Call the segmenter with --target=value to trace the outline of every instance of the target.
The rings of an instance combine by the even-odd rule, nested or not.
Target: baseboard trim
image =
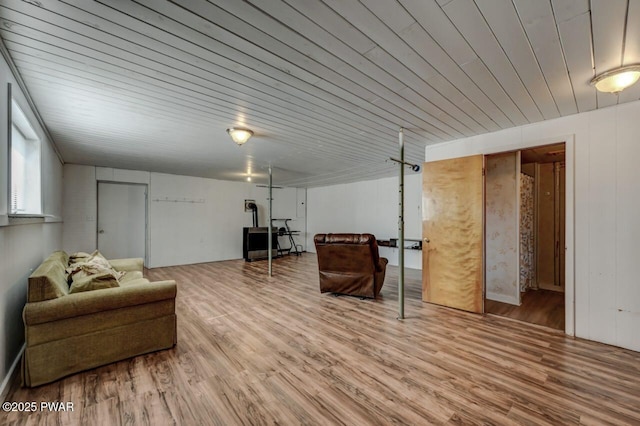
[[[511,297],[505,295],[487,292],[486,297],[486,299],[499,302],[511,304],[517,306],[521,305]]]
[[[16,374],[18,365],[19,365],[24,351],[26,346],[26,343],[22,345],[22,346],[16,358],[10,368],[0,387],[0,401],[4,402],[15,374]]]

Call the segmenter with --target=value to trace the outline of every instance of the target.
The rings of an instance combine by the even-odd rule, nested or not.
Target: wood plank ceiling
[[[398,128],[405,127],[408,161],[422,163],[427,145],[640,99],[640,84],[618,95],[597,93],[588,83],[595,74],[623,65],[640,63],[640,0],[237,0],[39,1],[1,0],[0,5],[0,34],[65,162],[237,180],[246,179],[249,170],[256,182],[264,179],[266,164],[274,164],[276,184],[299,186],[318,186],[394,175],[397,169],[387,159],[397,155]],[[243,148],[233,144],[224,130],[240,124],[255,130],[255,136]]]

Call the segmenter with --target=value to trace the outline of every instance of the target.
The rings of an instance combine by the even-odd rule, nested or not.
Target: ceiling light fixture
[[[593,78],[590,83],[599,91],[609,93],[618,93],[637,82],[640,77],[640,65],[630,65],[611,70],[603,73]]]
[[[235,143],[240,146],[247,142],[251,136],[253,136],[254,132],[248,129],[244,128],[228,128],[227,132]]]

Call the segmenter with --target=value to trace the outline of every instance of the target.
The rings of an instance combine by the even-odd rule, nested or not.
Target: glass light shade
[[[226,131],[231,137],[234,142],[239,145],[242,145],[248,141],[250,137],[255,133],[249,129],[239,128],[231,128]]]
[[[632,65],[605,72],[596,77],[590,82],[599,91],[609,93],[618,93],[621,91],[637,82],[640,78],[640,65]]]

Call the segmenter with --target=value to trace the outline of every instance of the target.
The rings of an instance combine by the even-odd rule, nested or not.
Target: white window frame
[[[8,87],[8,180],[7,194],[8,198],[8,217],[43,217],[42,146],[42,141],[35,131],[33,126],[18,103],[11,94],[11,85],[9,82]],[[27,157],[23,166],[27,169],[23,178],[22,186],[28,186],[34,195],[30,195],[27,200],[23,200],[22,211],[16,209],[14,202],[14,187],[16,183],[13,176],[14,166],[14,146],[17,142],[14,138],[14,131],[20,136],[20,143],[24,148],[22,154]],[[33,173],[33,169],[37,164],[37,173]],[[29,194],[23,187],[23,194]]]

